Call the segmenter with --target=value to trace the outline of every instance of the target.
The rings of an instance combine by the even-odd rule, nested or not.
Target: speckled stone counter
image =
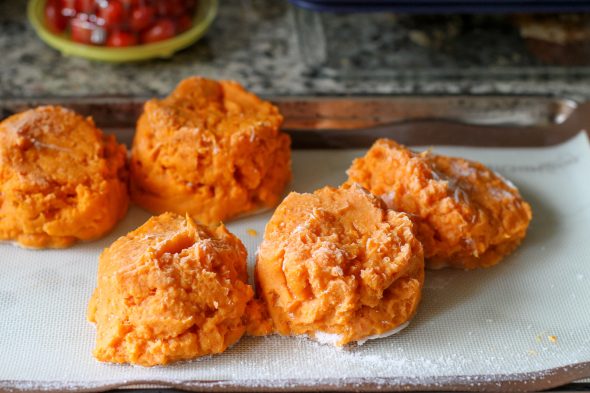
[[[350,79],[329,77],[307,67],[301,59],[296,36],[292,11],[285,0],[221,0],[219,16],[205,38],[169,59],[119,65],[92,62],[82,59],[64,57],[40,41],[26,21],[24,0],[0,2],[0,92],[3,98],[18,97],[74,96],[93,95],[123,95],[146,96],[166,94],[182,77],[197,74],[213,78],[235,79],[261,95],[367,94],[536,94],[566,96],[577,99],[590,99],[590,76],[573,75],[566,73],[557,77],[498,78],[490,77],[441,79],[425,78],[358,78]]]

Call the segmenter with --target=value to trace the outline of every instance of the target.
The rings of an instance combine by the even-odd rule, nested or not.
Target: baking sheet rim
[[[152,385],[156,388],[177,389],[188,391],[216,391],[220,392],[235,391],[308,391],[312,390],[337,391],[397,391],[420,390],[432,391],[436,390],[459,391],[505,391],[509,389],[513,391],[530,391],[545,390],[590,377],[590,361],[529,373],[428,377],[357,378],[337,379],[329,378],[325,379],[251,380],[230,381],[232,380],[192,381],[177,382],[155,379],[131,380],[120,382],[97,382],[93,384],[72,382],[41,382],[0,380],[0,391],[55,392],[95,392],[141,385]]]

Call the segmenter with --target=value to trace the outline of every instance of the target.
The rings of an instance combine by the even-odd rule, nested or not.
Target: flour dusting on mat
[[[314,340],[321,344],[331,345],[335,346],[338,342],[342,340],[342,336],[338,334],[326,333],[327,332],[318,331],[314,333]]]
[[[365,343],[369,340],[379,339],[388,337],[397,333],[404,329],[409,325],[409,321],[408,321],[393,329],[387,332],[380,334],[369,336],[362,340],[358,340],[357,343],[359,346],[364,344]]]

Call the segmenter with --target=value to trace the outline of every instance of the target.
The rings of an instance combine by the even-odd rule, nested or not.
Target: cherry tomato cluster
[[[83,44],[102,45],[114,47],[123,47],[155,42],[168,39],[191,28],[197,0],[47,0],[45,7],[45,23],[50,30],[59,34],[69,31],[72,40]]]

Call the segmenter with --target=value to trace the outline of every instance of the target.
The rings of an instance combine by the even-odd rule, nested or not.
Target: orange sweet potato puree
[[[242,243],[222,225],[212,229],[196,223],[190,217],[168,213],[152,218],[139,228],[120,238],[102,253],[99,261],[97,286],[88,307],[88,319],[96,324],[97,334],[94,356],[101,361],[119,363],[131,363],[145,366],[162,365],[175,361],[191,359],[204,355],[220,353],[239,340],[250,323],[252,331],[263,329],[264,323],[256,321],[257,312],[248,315],[249,303],[253,296],[253,289],[247,284],[246,251]]]
[[[276,205],[291,177],[290,160],[290,138],[278,130],[283,120],[276,107],[248,92],[235,82],[224,81],[220,82],[193,77],[182,81],[168,97],[162,100],[153,99],[147,102],[138,123],[132,150],[131,165],[131,192],[133,200],[150,211],[158,213],[169,211],[183,214],[187,212],[193,217],[205,223],[215,223],[255,209],[259,207]]]
[[[429,152],[417,154],[391,140],[381,139],[374,144],[364,157],[355,160],[348,171],[348,184],[359,184],[382,198],[390,208],[409,213],[417,225],[417,236],[423,244],[427,267],[434,268],[452,267],[467,269],[492,266],[516,248],[525,236],[532,216],[530,205],[524,201],[516,188],[502,177],[479,163],[457,158],[435,155]]]
[[[318,338],[322,333],[337,337],[336,344],[341,345],[390,331],[411,319],[419,303],[424,277],[423,253],[421,245],[414,235],[412,222],[406,214],[388,210],[379,199],[358,186],[353,185],[340,188],[325,187],[310,194],[291,193],[278,207],[266,227],[264,238],[259,250],[256,267],[256,276],[262,298],[266,304],[278,333],[285,335],[307,335]]]
[[[44,106],[11,116],[0,123],[0,240],[11,240],[22,246],[31,248],[68,247],[78,240],[90,240],[103,236],[125,215],[128,205],[126,157],[126,149],[111,136],[105,136],[95,125],[91,118],[85,118],[65,108],[54,106]]]

